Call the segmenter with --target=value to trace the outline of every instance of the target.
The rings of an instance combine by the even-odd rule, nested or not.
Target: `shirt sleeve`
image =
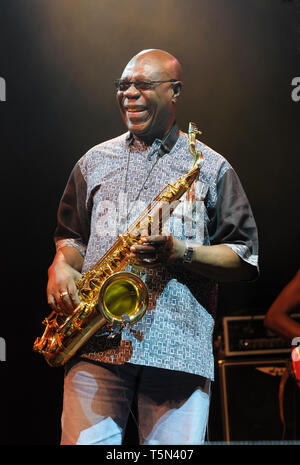
[[[217,186],[217,199],[214,207],[210,213],[210,217],[209,232],[211,245],[219,244],[223,244],[229,247],[237,253],[241,259],[258,268],[258,235],[255,220],[250,205],[240,181],[237,175],[233,169],[229,168],[219,179]]]
[[[57,250],[62,247],[71,246],[78,250],[84,257],[90,233],[90,225],[88,209],[86,205],[87,185],[79,166],[76,164],[70,175],[65,189],[59,204],[57,216],[57,226],[55,231],[54,238]]]

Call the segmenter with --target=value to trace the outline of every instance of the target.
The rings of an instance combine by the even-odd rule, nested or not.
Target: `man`
[[[257,276],[257,233],[250,207],[237,176],[227,161],[203,144],[197,143],[197,148],[202,150],[205,162],[198,179],[189,194],[190,215],[182,219],[183,214],[176,212],[165,227],[166,233],[149,236],[142,230],[141,243],[130,248],[132,261],[140,266],[149,291],[149,306],[146,313],[129,334],[124,330],[116,337],[110,337],[106,327],[88,341],[69,362],[66,370],[62,422],[62,444],[121,444],[129,412],[135,394],[138,402],[140,444],[201,444],[205,438],[210,396],[210,383],[213,377],[212,337],[217,300],[217,281],[252,280]],[[148,205],[167,184],[188,172],[193,164],[186,134],[178,130],[175,119],[175,109],[182,87],[182,71],[178,60],[163,50],[145,50],[131,59],[116,84],[118,104],[128,133],[94,147],[80,159],[72,172],[59,207],[57,229],[55,235],[57,252],[49,271],[48,304],[57,311],[68,313],[79,303],[75,285],[76,280],[96,263],[141,210],[141,205]]]

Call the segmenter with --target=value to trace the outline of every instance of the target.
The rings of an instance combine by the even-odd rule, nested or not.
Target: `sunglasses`
[[[178,80],[174,79],[159,81],[138,81],[140,80],[132,81],[131,81],[119,79],[114,81],[117,90],[120,91],[124,91],[128,90],[131,86],[132,84],[138,90],[147,90],[152,89],[152,87],[156,84],[164,83],[169,82],[178,82]]]

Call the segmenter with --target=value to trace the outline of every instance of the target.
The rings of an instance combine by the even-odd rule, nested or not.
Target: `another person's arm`
[[[291,317],[291,313],[296,313],[300,311],[300,268],[293,279],[287,284],[274,301],[266,314],[264,322],[265,326],[271,329],[285,339],[290,341],[296,337],[300,337],[300,324]]]

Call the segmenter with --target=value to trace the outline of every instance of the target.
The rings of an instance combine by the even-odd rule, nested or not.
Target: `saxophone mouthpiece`
[[[197,134],[202,134],[202,133],[198,128],[196,124],[192,122],[190,122],[189,125],[189,129],[188,131],[190,135],[192,133],[196,135]]]
[[[197,166],[200,170],[204,163],[204,159],[203,155],[201,151],[196,150],[196,135],[198,134],[202,134],[202,133],[198,128],[196,124],[192,122],[190,122],[188,131],[189,147],[190,152],[194,159],[194,167]]]

